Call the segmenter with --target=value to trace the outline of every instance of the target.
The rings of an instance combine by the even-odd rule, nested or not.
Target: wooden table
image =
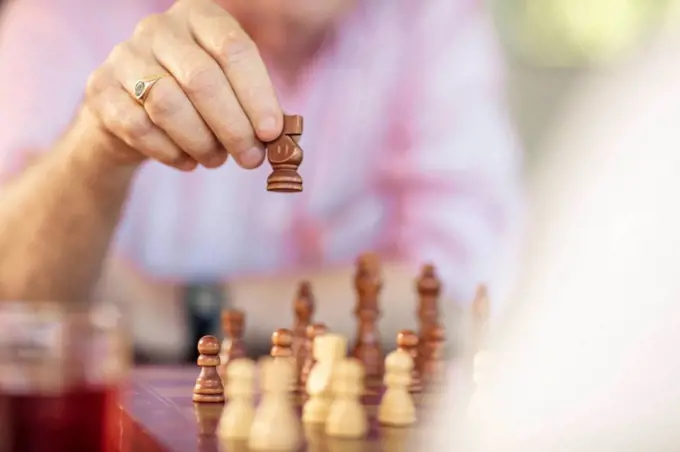
[[[214,435],[223,404],[194,404],[191,399],[193,386],[199,370],[194,366],[182,367],[149,367],[134,369],[130,385],[124,396],[121,412],[120,452],[244,452],[248,450],[245,444],[239,443],[224,444]],[[399,429],[380,427],[375,418],[382,388],[367,392],[363,400],[368,412],[371,428],[368,438],[358,441],[340,441],[327,438],[319,428],[305,428],[306,443],[300,451],[314,451],[373,452],[378,451],[393,452],[407,450],[408,439],[412,429]]]

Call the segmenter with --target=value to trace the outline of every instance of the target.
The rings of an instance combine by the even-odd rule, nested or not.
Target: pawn
[[[221,438],[229,440],[248,440],[255,413],[254,404],[256,369],[254,362],[248,359],[242,358],[232,361],[226,371],[227,383],[225,393],[229,400],[223,411],[220,419],[218,431]]]
[[[413,330],[402,330],[398,333],[396,342],[399,349],[403,350],[410,355],[414,363],[411,378],[411,383],[409,386],[409,391],[413,393],[417,393],[422,391],[422,386],[419,372],[415,364],[418,358],[418,351],[419,341],[418,336]]]
[[[295,372],[294,364],[292,360],[267,357],[261,361],[260,372],[263,394],[259,405],[255,413],[248,440],[248,447],[252,450],[274,450],[283,451],[294,450],[301,444],[301,425],[293,404],[289,391],[290,386],[294,380]]]
[[[411,425],[416,422],[416,408],[412,397],[408,389],[411,382],[411,375],[414,365],[411,355],[403,350],[398,349],[390,353],[385,360],[385,371],[384,382],[386,389],[379,406],[378,413],[378,420],[381,424],[399,427]]]
[[[306,341],[304,345],[305,351],[305,359],[299,371],[299,386],[302,390],[306,384],[308,376],[315,362],[315,359],[313,353],[313,349],[315,338],[328,332],[326,325],[322,323],[317,323],[307,327],[306,332]]]
[[[367,414],[361,402],[361,397],[364,391],[364,383],[365,373],[361,362],[355,358],[347,358],[337,363],[333,373],[332,390],[334,398],[329,409],[325,430],[326,434],[332,437],[351,439],[362,438],[366,435],[368,428]]]
[[[217,371],[220,361],[219,355],[220,347],[218,339],[213,336],[203,336],[198,343],[198,348],[199,356],[196,363],[202,368],[196,382],[193,391],[193,401],[198,403],[211,402],[215,403],[224,402],[224,390],[221,379]]]
[[[293,353],[292,347],[293,341],[293,334],[289,329],[281,328],[274,332],[271,337],[272,346],[270,355],[275,358],[293,358]]]

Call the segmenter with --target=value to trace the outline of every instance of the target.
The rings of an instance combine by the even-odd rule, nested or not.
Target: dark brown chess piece
[[[307,340],[307,328],[311,321],[314,311],[315,305],[311,289],[310,282],[304,281],[299,286],[294,302],[294,307],[295,319],[293,327],[293,343],[292,345],[293,353],[296,358],[299,372],[306,358],[306,349],[305,344]]]
[[[405,351],[412,357],[414,365],[412,373],[412,380],[409,388],[410,392],[416,393],[421,391],[422,389],[420,374],[416,365],[418,358],[418,345],[419,341],[418,336],[413,330],[402,330],[398,333],[396,342],[398,348]]]
[[[245,312],[238,310],[224,310],[221,315],[221,321],[224,338],[222,344],[220,356],[220,364],[218,371],[224,382],[226,375],[226,368],[232,360],[246,357],[247,353],[243,338],[245,323]]]
[[[293,339],[293,333],[288,329],[283,328],[275,330],[271,337],[272,348],[271,349],[270,355],[275,358],[289,358],[293,357],[292,345]]]
[[[303,189],[303,180],[297,171],[303,160],[303,152],[299,145],[299,141],[303,132],[303,120],[302,116],[296,115],[285,115],[282,134],[275,140],[267,144],[267,152],[268,160],[271,165],[273,170],[267,180],[267,191],[288,193],[293,192],[301,192]]]
[[[224,390],[223,385],[217,370],[220,360],[219,356],[220,346],[218,339],[213,336],[203,336],[198,343],[198,348],[199,356],[196,363],[202,368],[196,382],[193,391],[193,401],[198,403],[211,402],[215,403],[220,402],[224,402]]]
[[[299,388],[303,389],[306,385],[307,379],[312,368],[315,363],[315,360],[313,354],[313,346],[315,338],[321,335],[326,334],[328,330],[325,324],[321,323],[316,323],[307,327],[306,333],[307,339],[305,343],[306,357],[301,369],[299,376]]]
[[[357,263],[357,268],[354,279],[355,288],[357,292],[357,302],[354,313],[358,321],[358,329],[356,342],[351,354],[363,363],[366,373],[367,384],[378,381],[382,378],[384,359],[380,343],[380,337],[378,327],[378,321],[380,314],[378,299],[382,286],[379,260],[375,254],[365,254],[360,257]]]
[[[434,324],[429,326],[426,333],[424,350],[426,351],[421,360],[422,370],[420,374],[423,381],[428,385],[437,385],[441,383],[444,376],[444,367],[445,361],[444,357],[445,335],[444,328],[438,324]]]
[[[419,322],[419,338],[418,353],[419,357],[418,366],[423,362],[420,359],[421,355],[424,357],[428,351],[426,349],[426,335],[431,326],[437,324],[439,314],[438,301],[441,291],[441,282],[437,276],[433,265],[429,264],[423,266],[420,274],[416,282],[416,287],[419,299],[417,315]],[[423,369],[419,367],[421,374]]]

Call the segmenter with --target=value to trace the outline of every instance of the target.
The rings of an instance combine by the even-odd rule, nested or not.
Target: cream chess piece
[[[254,417],[248,440],[248,447],[252,450],[290,451],[296,449],[301,443],[301,426],[293,405],[293,401],[290,392],[291,385],[296,375],[294,364],[292,360],[267,357],[260,361],[260,373],[263,395]]]
[[[384,382],[386,389],[378,409],[378,419],[381,424],[398,427],[411,425],[416,422],[416,410],[414,402],[409,390],[411,379],[412,370],[414,365],[413,360],[409,353],[403,350],[399,349],[390,353],[385,360],[385,371]]]
[[[364,391],[364,383],[365,371],[360,361],[355,358],[347,358],[336,364],[332,379],[333,400],[330,407],[326,423],[325,431],[328,436],[351,439],[364,437],[368,430],[367,414],[361,402],[361,397]]]
[[[332,400],[332,379],[335,366],[337,362],[345,358],[347,353],[347,338],[337,334],[325,334],[315,338],[313,348],[313,354],[316,361],[308,377],[306,387],[309,398],[303,407],[302,419],[303,423],[325,423]]]
[[[232,360],[226,370],[226,384],[225,393],[228,401],[222,413],[218,428],[218,434],[221,438],[231,440],[248,440],[255,413],[254,401],[255,389],[256,367],[254,362],[245,358]]]

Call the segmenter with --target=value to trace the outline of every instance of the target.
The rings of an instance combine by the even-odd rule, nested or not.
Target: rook
[[[303,152],[299,145],[299,141],[303,131],[303,118],[297,115],[293,116],[286,115],[284,118],[284,125],[282,133],[277,139],[267,144],[267,152],[268,160],[273,170],[267,180],[267,191],[286,193],[299,192],[303,191],[303,180],[297,171],[303,160]]]

